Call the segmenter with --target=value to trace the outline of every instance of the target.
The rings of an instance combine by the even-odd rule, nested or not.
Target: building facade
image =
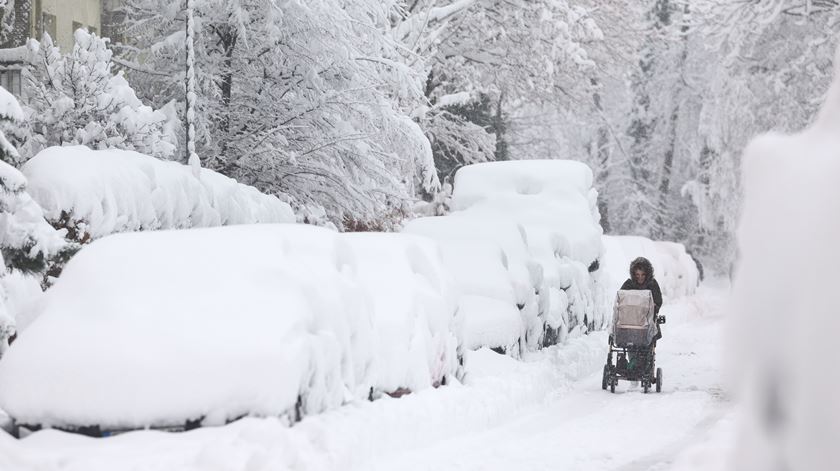
[[[74,43],[74,32],[81,27],[98,34],[101,30],[101,23],[103,7],[103,0],[14,0],[7,2],[7,7],[0,8],[2,31],[0,38],[0,85],[19,98],[23,92],[22,88],[21,69],[27,65],[27,53],[24,46],[29,38],[41,39],[44,33],[48,33],[58,47],[65,52],[72,50]],[[104,0],[104,3],[117,4],[112,0]]]
[[[44,32],[49,33],[56,45],[63,51],[68,51],[72,49],[74,42],[74,32],[80,28],[85,28],[91,32],[99,34],[101,29],[102,0],[29,0],[31,4],[30,31],[30,36],[40,40]]]

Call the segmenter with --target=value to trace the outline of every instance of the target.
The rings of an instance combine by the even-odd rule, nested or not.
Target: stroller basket
[[[620,347],[647,347],[652,343],[657,331],[653,298],[650,290],[619,290],[616,299],[614,310],[612,335],[614,344]]]

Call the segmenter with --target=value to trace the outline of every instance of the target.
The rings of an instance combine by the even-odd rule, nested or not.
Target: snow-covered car
[[[524,262],[515,256],[509,258],[506,251],[493,240],[508,230],[524,246],[524,241],[515,225],[498,223],[491,226],[496,232],[490,232],[488,224],[466,218],[440,216],[415,219],[407,224],[403,232],[421,235],[433,239],[440,246],[445,267],[452,274],[459,289],[460,334],[465,348],[472,349],[486,347],[518,357],[524,345],[527,324],[530,318],[536,319],[536,296],[529,273]],[[496,237],[488,236],[495,233]]]
[[[452,200],[455,212],[467,214],[476,219],[502,219],[521,226],[525,232],[531,257],[542,267],[545,288],[541,294],[541,317],[545,327],[540,343],[546,345],[555,343],[575,328],[588,329],[604,327],[608,319],[602,303],[598,302],[601,296],[599,261],[602,251],[600,217],[597,207],[597,192],[592,186],[593,179],[591,169],[581,162],[561,160],[525,160],[484,163],[466,166],[457,171]]]
[[[291,421],[355,400],[400,390],[414,390],[436,386],[459,372],[458,346],[451,325],[457,321],[454,290],[431,241],[396,234],[373,234],[351,237],[307,225],[261,225],[119,234],[102,238],[85,247],[67,266],[59,279],[37,304],[36,317],[0,361],[0,406],[21,426],[71,429],[96,435],[137,428],[176,428],[220,424],[245,416],[281,416]],[[368,247],[376,246],[388,263],[371,260]]]

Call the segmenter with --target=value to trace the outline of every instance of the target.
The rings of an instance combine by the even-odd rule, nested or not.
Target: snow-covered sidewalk
[[[143,470],[216,470],[245,471],[294,469],[317,470],[348,469],[564,469],[587,470],[618,469],[671,469],[671,462],[691,468],[697,457],[679,453],[709,439],[710,432],[727,424],[729,407],[720,387],[719,367],[722,350],[723,305],[727,287],[703,286],[698,294],[662,308],[668,319],[658,351],[658,361],[665,371],[664,393],[646,395],[628,383],[621,383],[615,395],[600,390],[600,373],[606,354],[606,336],[604,332],[572,339],[566,344],[528,355],[522,362],[485,350],[469,353],[465,383],[426,391],[406,397],[359,403],[306,419],[291,428],[274,419],[246,419],[224,427],[202,429],[186,433],[136,432],[105,439],[93,439],[52,431],[42,431],[20,441],[0,435],[0,469],[90,471],[122,469]]]

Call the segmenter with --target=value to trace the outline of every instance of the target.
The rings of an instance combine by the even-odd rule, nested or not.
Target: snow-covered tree
[[[831,80],[833,53],[840,37],[840,3],[835,1],[791,0],[771,0],[759,2],[728,2],[721,0],[693,0],[695,22],[707,48],[697,48],[694,54],[705,69],[702,105],[698,112],[699,141],[696,145],[692,175],[683,190],[694,202],[698,217],[696,239],[690,243],[703,247],[701,251],[723,259],[722,268],[729,264],[734,252],[733,235],[737,223],[740,203],[740,156],[747,142],[755,135],[768,130],[795,132],[805,127],[814,118]]]
[[[268,192],[286,196],[297,209],[323,207],[331,220],[339,225],[345,220],[373,220],[403,213],[419,190],[432,191],[438,184],[428,140],[407,113],[422,99],[421,79],[398,60],[397,46],[386,33],[390,4],[377,1],[355,2],[320,0],[309,2],[282,2],[275,0],[243,0],[235,2],[195,0],[195,57],[197,74],[196,129],[198,150],[204,165]],[[184,12],[180,3],[157,0],[128,0],[125,4],[127,35],[137,43],[121,51],[120,59],[145,97],[159,104],[184,97]]]
[[[8,131],[22,122],[24,114],[16,99],[0,86],[0,219],[0,259],[3,263],[0,272],[0,281],[11,269],[30,274],[44,275],[50,263],[64,261],[75,248],[66,242],[62,232],[56,230],[47,223],[39,206],[26,191],[26,177],[6,161],[19,162],[18,152],[5,136]],[[14,332],[13,316],[6,310],[6,294],[0,282],[0,355],[6,345],[7,337]]]
[[[15,47],[23,45],[29,36],[29,30],[28,26],[31,13],[32,4],[32,0],[0,0],[0,47]]]
[[[31,131],[31,138],[26,144],[25,154],[31,157],[45,147],[56,145],[80,144],[95,148],[120,148],[165,158],[172,158],[176,149],[176,133],[174,127],[178,124],[173,104],[166,104],[157,110],[143,104],[138,98],[123,73],[115,72],[106,40],[79,28],[75,33],[75,44],[71,52],[62,54],[46,33],[41,44],[31,40],[30,47],[36,56],[35,67],[27,72],[28,91],[26,103]]]
[[[0,163],[0,250],[6,269],[14,269],[29,273],[43,272],[51,260],[71,249],[65,241],[62,233],[52,228],[45,219],[41,209],[26,191],[26,177],[9,163],[19,161],[19,153],[6,137],[6,133],[12,128],[21,124],[24,118],[24,113],[17,101],[9,92],[0,87]]]
[[[527,1],[521,0],[444,0],[402,1],[393,18],[393,36],[404,45],[407,63],[425,75],[424,93],[430,106],[416,113],[436,150],[436,160],[441,167],[458,166],[510,155],[507,116],[515,114],[520,107],[538,103],[555,102],[569,87],[574,87],[582,73],[594,65],[586,50],[586,43],[601,40],[601,33],[587,10],[562,1],[550,0]],[[489,113],[472,113],[473,121],[458,110],[487,108]],[[489,126],[480,121],[488,119],[493,123]]]

